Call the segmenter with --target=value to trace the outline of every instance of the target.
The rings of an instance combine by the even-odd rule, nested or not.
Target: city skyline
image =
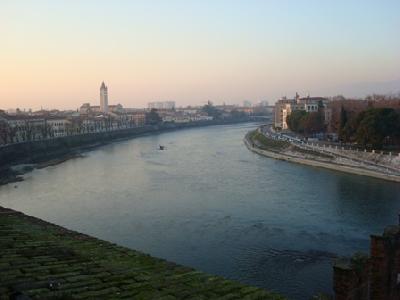
[[[400,42],[396,37],[400,22],[397,16],[400,6],[399,1],[386,1],[378,3],[373,1],[338,1],[329,4],[315,1],[268,1],[204,1],[200,3],[193,1],[137,1],[133,2],[121,1],[110,3],[103,1],[70,2],[66,1],[39,1],[31,2],[4,1],[0,4],[1,32],[3,39],[0,79],[3,89],[0,108],[41,108],[75,109],[85,102],[98,102],[98,84],[104,80],[111,88],[110,102],[130,107],[146,107],[148,102],[160,100],[173,100],[179,105],[202,105],[208,100],[238,104],[248,99],[254,102],[267,100],[271,103],[282,96],[290,97],[296,93],[329,96],[340,94],[351,97],[362,97],[373,92],[382,93],[398,92],[400,88],[399,67]]]

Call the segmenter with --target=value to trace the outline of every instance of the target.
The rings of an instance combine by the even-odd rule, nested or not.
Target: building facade
[[[287,104],[293,104],[296,102],[292,99],[286,99],[286,97],[281,98],[283,99],[278,100],[275,104],[275,113],[274,124],[275,128],[279,128],[283,129],[286,125],[286,119],[288,111],[287,110]]]
[[[54,117],[46,119],[46,124],[49,128],[49,136],[52,137],[59,137],[66,136],[68,132],[68,127],[69,127],[71,123],[67,118],[59,117]]]
[[[326,107],[328,99],[321,97],[310,97],[310,96],[302,98],[301,99],[297,92],[295,98],[291,99],[287,99],[285,97],[277,101],[275,105],[275,119],[274,124],[276,128],[284,130],[288,129],[287,118],[294,111],[301,110],[310,113],[318,112],[320,108]]]
[[[148,108],[151,109],[171,110],[175,109],[175,102],[173,101],[163,101],[161,102],[152,102],[148,103]]]

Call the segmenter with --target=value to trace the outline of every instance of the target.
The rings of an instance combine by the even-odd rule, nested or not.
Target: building
[[[286,123],[287,111],[287,104],[294,104],[296,100],[290,99],[285,98],[287,97],[283,97],[283,98],[277,101],[275,105],[275,119],[274,124],[275,128],[279,128],[283,129]]]
[[[110,111],[116,113],[124,113],[125,111],[122,105],[120,104],[116,104],[118,105],[110,105],[108,106],[109,110]]]
[[[84,103],[83,103],[79,109],[79,113],[83,115],[95,115],[113,113],[119,113],[121,114],[125,112],[125,111],[122,105],[120,104],[113,105],[109,105],[108,96],[108,88],[103,81],[100,88],[100,105],[98,106],[94,106],[89,103],[90,102]]]
[[[67,118],[63,117],[50,117],[46,119],[46,124],[50,129],[50,137],[59,137],[66,136],[68,133],[68,129],[71,123]]]
[[[104,82],[102,82],[100,89],[100,108],[101,112],[106,113],[108,113],[109,108],[108,105],[108,89]]]
[[[93,106],[89,104],[91,103],[83,103],[79,109],[79,113],[83,115],[93,115],[102,114],[104,113],[100,106]],[[108,105],[108,113],[112,113],[110,112],[117,113],[123,113],[126,111],[125,110],[121,104],[116,104],[118,105]]]
[[[4,135],[2,138],[2,143],[13,143],[24,142],[29,141],[40,140],[49,136],[51,129],[46,123],[45,117],[36,116],[22,115],[9,115],[2,112],[0,114],[0,121],[2,122],[0,135]]]
[[[131,124],[131,126],[136,126],[136,127],[140,126],[144,126],[146,122],[146,110],[144,109],[129,108],[125,108],[125,113],[128,118],[129,124]]]
[[[136,126],[144,126],[146,122],[146,116],[145,112],[137,111],[138,112],[130,113],[128,115],[129,117],[131,122]]]
[[[243,107],[249,108],[252,107],[252,102],[247,100],[244,100],[243,103]]]
[[[268,107],[269,106],[269,102],[265,100],[261,100],[263,101],[259,101],[257,104],[258,107]]]
[[[320,108],[327,107],[328,99],[321,97],[312,97],[308,96],[301,99],[299,95],[300,94],[296,93],[295,98],[291,99],[284,97],[276,102],[275,107],[275,121],[274,123],[275,127],[283,130],[288,129],[287,121],[287,117],[294,111],[302,110],[309,113],[318,112]]]
[[[91,106],[90,103],[83,103],[79,109],[79,112],[82,114],[89,114],[94,111],[94,106]],[[98,105],[98,110],[99,112],[100,108]]]
[[[175,102],[173,101],[163,101],[159,102],[152,102],[148,103],[148,108],[151,109],[171,110],[173,110],[175,109]]]

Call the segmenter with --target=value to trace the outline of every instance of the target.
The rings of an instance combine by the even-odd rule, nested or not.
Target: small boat
[[[159,145],[159,150],[165,150],[165,146]]]

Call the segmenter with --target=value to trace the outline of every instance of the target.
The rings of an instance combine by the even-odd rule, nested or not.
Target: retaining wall
[[[176,124],[172,123],[159,125],[138,127],[111,131],[81,134],[42,140],[26,142],[8,145],[0,147],[0,169],[18,163],[32,163],[53,158],[72,153],[78,150],[104,144],[116,140],[130,138],[150,133],[167,131],[193,127],[232,124],[236,123],[254,121],[252,118],[243,118],[245,119],[202,121]]]

